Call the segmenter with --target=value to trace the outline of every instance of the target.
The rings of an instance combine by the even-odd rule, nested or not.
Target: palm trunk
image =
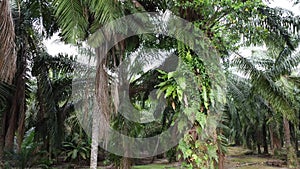
[[[16,95],[17,105],[15,106],[19,107],[15,110],[19,111],[15,114],[17,114],[17,126],[16,130],[17,134],[17,151],[20,152],[21,150],[21,146],[25,132],[25,124],[26,100],[25,90],[26,82],[26,73],[27,63],[26,50],[25,52],[26,48],[24,47],[20,47],[22,48],[18,51],[17,70],[17,74],[16,78],[17,78],[15,83],[17,88]]]
[[[14,139],[14,138],[16,127],[17,120],[16,116],[16,112],[15,110],[11,110],[12,114],[10,116],[8,123],[8,127],[6,132],[5,139],[4,149],[5,151],[9,151],[9,152],[13,151]],[[12,109],[16,108],[13,105]]]
[[[131,159],[126,157],[123,157],[121,161],[121,164],[119,169],[130,169],[132,165],[131,163]]]
[[[98,116],[97,113],[99,112],[95,111],[93,112],[93,116],[92,133],[92,138],[91,151],[90,168],[93,169],[97,169],[97,165],[98,151],[99,134],[99,124],[98,124],[99,122],[97,116]]]
[[[108,78],[105,69],[106,57],[105,48],[103,48],[99,47],[95,49],[98,60],[97,61],[96,83],[96,98],[95,100],[97,105],[96,106],[93,113],[96,116],[93,116],[92,140],[92,143],[90,168],[95,169],[97,168],[98,146],[99,142],[99,138],[100,138],[104,139],[109,137],[107,134],[106,130],[108,126],[110,118],[109,102],[108,85]],[[108,140],[104,140],[105,143]]]
[[[15,74],[16,66],[16,61],[17,57],[15,51],[15,43],[14,41],[15,37],[15,33],[13,19],[9,3],[9,0],[3,0],[1,1],[0,2],[0,11],[1,9],[0,16],[0,43],[1,41],[0,50],[0,80],[3,81],[11,83]]]
[[[267,135],[267,128],[266,119],[264,116],[264,119],[262,127],[263,142],[264,153],[263,151],[264,154],[268,154],[268,150]]]
[[[13,19],[9,3],[9,0],[3,0],[1,1],[0,2],[0,11],[1,9],[0,16],[0,30],[1,28],[0,35],[0,44],[1,42],[0,51],[0,81],[4,81],[10,83],[11,83],[15,74],[16,66],[16,60],[17,56],[15,50],[15,31],[14,26]],[[0,137],[0,160],[2,160],[5,145],[6,125],[6,120],[8,111],[4,111],[0,120],[1,124]]]
[[[298,168],[298,166],[297,157],[294,149],[292,145],[291,144],[291,138],[290,127],[289,122],[285,116],[283,119],[284,130],[285,134],[284,133],[285,139],[285,145],[287,149],[287,162],[288,168],[296,168],[294,169]]]
[[[262,134],[262,130],[261,129],[263,128],[259,128],[255,131],[256,143],[257,149],[257,153],[259,154],[263,153],[261,151],[262,139],[263,141]]]
[[[218,151],[217,149],[218,153],[218,169],[224,169],[225,155],[226,154],[222,151],[221,147],[221,143],[218,143]]]
[[[6,129],[6,119],[7,113],[5,112],[8,112],[4,110],[4,113],[3,111],[1,116],[0,116],[1,118],[0,133],[1,131],[0,136],[0,163],[3,160],[4,154],[5,137]]]
[[[4,153],[3,148],[4,150],[4,136],[2,130],[3,132],[2,126],[0,126],[1,127],[0,131],[1,129],[0,140],[0,163],[3,159]],[[2,117],[1,120],[2,122]]]
[[[124,153],[124,157],[122,157],[120,164],[120,165],[119,169],[130,169],[132,165],[132,162],[130,158],[128,158],[130,150],[129,147],[130,147],[123,139],[122,141]],[[128,135],[129,133],[129,127],[130,127],[128,123],[125,123],[124,127],[122,131],[123,133],[124,131],[124,135]]]
[[[276,131],[277,127],[276,125],[278,125],[273,123],[275,122],[271,123],[269,126],[269,130],[271,143],[271,149],[272,149],[274,154],[276,155],[278,152],[279,151],[281,150],[282,146],[280,136],[278,132]]]
[[[218,157],[218,169],[224,169],[225,155],[225,154],[222,150],[222,139],[217,139],[217,143],[218,151],[217,149]],[[220,135],[224,134],[223,133],[222,129],[218,128],[217,130],[217,134]]]
[[[20,151],[23,138],[25,131],[25,83],[24,74],[26,66],[21,64],[23,64],[22,60],[21,62],[20,69],[18,69],[15,81],[16,89],[10,110],[9,122],[8,123],[8,128],[6,132],[5,141],[5,150],[10,151],[13,149],[14,139],[15,134],[16,130],[18,134],[17,137],[18,151]]]
[[[257,143],[257,153],[260,154],[261,154],[261,147],[260,143]]]

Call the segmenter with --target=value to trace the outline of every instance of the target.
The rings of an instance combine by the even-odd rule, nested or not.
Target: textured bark
[[[258,154],[261,154],[261,146],[258,142],[257,144],[257,150]]]
[[[1,40],[0,49],[0,80],[5,82],[12,83],[13,78],[15,74],[16,68],[16,60],[17,56],[15,50],[15,33],[13,20],[9,2],[9,0],[2,0],[4,1],[0,1],[0,11],[1,9],[0,16],[0,42]],[[9,130],[10,135],[6,135],[7,133],[6,127],[7,121],[7,115],[10,110],[6,110],[2,115],[0,141],[1,146],[0,155],[0,159],[3,155],[3,150],[6,149],[12,149],[13,143],[13,136],[12,136],[16,126],[10,125]],[[11,140],[10,143],[5,144],[5,140]],[[12,119],[8,121],[10,121],[14,122],[16,120]]]
[[[224,169],[225,155],[224,151],[223,153],[222,151],[220,143],[218,143],[218,151],[217,149],[218,153],[218,169]]]
[[[283,121],[284,130],[285,134],[284,132],[285,140],[285,145],[287,149],[287,162],[288,168],[296,168],[294,169],[298,168],[298,166],[297,157],[294,149],[291,143],[291,139],[290,126],[288,121],[284,116]]]
[[[1,124],[0,129],[1,127],[0,133],[1,131],[0,136],[0,161],[2,161],[4,156],[4,150],[5,140],[6,126],[5,128],[6,124],[6,118],[7,114],[6,112],[8,111],[4,111],[1,117]]]
[[[260,128],[259,127],[256,131],[255,135],[256,137],[257,152],[259,154],[261,154],[261,147],[262,137],[262,133]]]
[[[225,154],[222,150],[222,140],[220,139],[217,140],[217,144],[218,150],[217,149],[218,157],[218,169],[224,169],[225,155]],[[218,128],[217,130],[217,134],[220,135],[224,134],[223,133],[222,129]]]
[[[121,161],[121,165],[120,165],[119,169],[130,169],[132,165],[132,162],[130,158],[123,157]]]
[[[219,162],[218,160],[218,166],[219,168],[217,169],[224,169],[225,155],[224,153],[219,153],[218,155],[219,157],[218,158]]]
[[[11,110],[12,114],[10,116],[8,123],[8,128],[6,132],[5,139],[4,150],[7,151],[12,151],[13,149],[14,139],[14,135],[15,133],[17,120],[16,115],[16,111],[13,109],[16,107],[12,107],[12,112]]]
[[[0,161],[4,160],[3,159],[4,153],[3,148],[4,150],[4,136],[2,132],[2,129],[0,129],[1,130],[0,139]]]
[[[271,144],[271,148],[273,151],[275,155],[277,152],[277,151],[281,150],[282,146],[280,136],[277,132],[276,129],[277,128],[273,126],[271,125],[270,124],[269,129]]]
[[[17,58],[15,50],[15,43],[14,41],[15,37],[15,33],[13,20],[9,2],[9,0],[3,0],[1,1],[0,2],[0,19],[0,43],[1,41],[0,48],[0,80],[10,83],[11,83],[15,74],[16,68],[16,60]]]
[[[268,154],[268,149],[267,134],[267,126],[265,117],[263,123],[262,128],[263,142],[264,153],[263,151],[264,154]]]
[[[5,141],[5,145],[4,149],[8,151],[12,151],[14,142],[14,138],[16,131],[17,133],[17,146],[18,144],[17,150],[20,151],[23,138],[25,131],[25,112],[26,108],[25,103],[26,105],[25,96],[25,89],[26,77],[25,79],[26,69],[27,66],[26,61],[25,48],[20,47],[22,48],[18,51],[17,70],[13,83],[16,87],[16,90],[12,99],[12,104],[9,111],[9,120],[7,124],[8,127],[6,132]]]
[[[100,138],[104,139],[109,137],[107,134],[106,130],[108,126],[105,124],[109,124],[110,118],[109,102],[108,85],[108,78],[105,69],[106,58],[106,54],[104,53],[105,49],[100,47],[96,49],[96,54],[98,59],[97,62],[96,84],[96,104],[94,109],[93,116],[92,138],[91,158],[90,167],[90,168],[95,169],[97,168],[98,146],[99,138]]]
[[[124,155],[121,160],[120,165],[118,168],[121,169],[130,169],[132,165],[132,159],[128,158],[128,157],[130,153],[128,152],[132,151],[128,148],[130,147],[126,141],[122,140],[122,144],[124,153]],[[130,127],[127,123],[123,126],[122,131],[124,134],[125,135],[129,135],[129,129],[130,131],[129,127]]]
[[[93,118],[92,131],[92,136],[91,151],[90,168],[93,169],[97,169],[97,165],[98,149],[98,145],[99,131],[98,118],[94,117],[97,116],[94,112],[93,114]]]
[[[17,64],[18,62],[17,69],[18,67],[17,74],[17,80],[16,84],[17,88],[16,95],[17,102],[18,112],[15,114],[18,114],[18,122],[16,131],[17,133],[17,151],[19,152],[21,151],[21,147],[23,140],[23,139],[25,132],[25,124],[26,100],[25,90],[26,82],[26,76],[27,60],[25,52],[26,52],[24,48],[23,47],[20,51],[19,49],[18,60]]]

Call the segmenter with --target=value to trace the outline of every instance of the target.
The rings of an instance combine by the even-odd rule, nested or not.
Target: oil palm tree
[[[72,73],[75,62],[73,56],[64,55],[60,54],[56,56],[51,56],[46,53],[41,51],[41,55],[36,57],[34,60],[32,70],[32,75],[37,78],[37,90],[35,94],[37,105],[36,109],[38,109],[38,111],[32,114],[33,119],[36,119],[35,124],[35,140],[38,142],[43,142],[43,148],[46,149],[50,157],[54,154],[55,156],[55,150],[60,149],[64,138],[64,122],[65,120],[73,110],[73,105],[69,101],[71,94]]]
[[[1,99],[1,107],[4,107],[0,110],[1,116],[0,133],[0,159],[2,159],[3,155],[3,150],[5,142],[5,132],[4,134],[5,127],[3,126],[2,119],[5,118],[5,114],[2,112],[6,112],[8,108],[7,103],[8,105],[8,100],[10,99],[12,91],[8,89],[11,88],[4,82],[12,83],[13,78],[16,71],[16,58],[17,58],[15,46],[15,37],[14,24],[9,0],[5,0],[0,2],[1,15],[0,28],[1,29],[0,38],[1,43],[0,50],[0,73],[1,93],[0,91]]]
[[[121,16],[138,11],[152,11],[170,9],[177,15],[194,23],[206,34],[224,58],[228,57],[230,52],[237,50],[242,35],[246,45],[255,44],[261,44],[265,43],[269,46],[281,47],[282,44],[286,44],[291,49],[295,48],[293,39],[298,32],[299,28],[298,19],[294,17],[290,12],[280,9],[275,9],[267,7],[261,0],[249,1],[180,1],[151,1],[147,0],[133,1],[122,1],[88,0],[84,1],[80,0],[56,0],[52,3],[55,5],[58,22],[62,30],[62,35],[66,41],[74,43],[79,43],[87,38],[92,33],[106,23]],[[97,79],[97,88],[104,92],[97,91],[101,96],[100,105],[105,111],[105,117],[109,117],[109,109],[107,103],[110,101],[102,98],[107,98],[108,84],[108,77],[103,68],[104,64],[111,68],[114,62],[108,62],[115,59],[118,63],[122,60],[123,54],[119,55],[111,54],[106,61],[102,58],[98,58],[97,67],[99,71],[97,76],[103,79]],[[92,168],[96,168],[97,140],[98,136],[94,136],[91,160]],[[125,40],[116,45],[114,51],[119,51],[124,54],[124,50],[133,43]],[[140,42],[136,41],[132,46],[138,46]],[[95,130],[94,133],[99,133]]]
[[[269,154],[268,150],[267,133],[268,129],[267,120],[269,125],[275,125],[270,132],[273,132],[270,137],[272,137],[271,140],[276,137],[275,139],[278,140],[278,136],[277,132],[279,130],[278,123],[273,123],[279,121],[274,118],[281,114],[275,116],[275,112],[263,98],[258,94],[254,92],[254,87],[249,79],[236,74],[230,71],[228,74],[227,82],[228,86],[227,103],[225,112],[227,119],[226,125],[229,129],[226,134],[229,138],[230,142],[236,145],[246,145],[250,149],[254,149],[257,145],[257,151],[259,155],[261,153],[260,146],[263,145],[264,149],[264,154]],[[271,141],[271,145],[274,143]],[[275,130],[277,127],[277,131]]]
[[[6,103],[7,107],[4,111],[1,111],[1,126],[2,128],[1,135],[3,142],[4,148],[1,148],[1,152],[5,149],[9,151],[13,151],[13,146],[15,133],[17,133],[18,152],[20,149],[25,131],[25,114],[28,96],[30,92],[29,77],[29,60],[30,60],[39,54],[38,49],[41,45],[40,35],[38,35],[37,27],[32,25],[42,24],[44,28],[42,32],[45,36],[51,36],[57,28],[54,23],[54,18],[45,13],[51,13],[51,8],[48,7],[47,1],[30,1],[32,2],[22,1],[16,2],[12,0],[10,5],[8,1],[1,1],[1,6],[3,9],[1,12],[1,16],[6,19],[1,20],[1,29],[4,28],[1,32],[1,56],[1,76],[7,76],[2,79],[12,83],[11,85],[14,90],[10,90],[10,95],[1,92],[2,99],[4,95],[10,96]],[[44,16],[44,23],[40,21],[41,16]],[[7,18],[11,16],[11,20]]]
[[[70,1],[60,0],[54,0],[53,3],[56,9],[56,15],[62,31],[62,35],[65,40],[72,43],[79,44],[87,39],[87,37],[96,31],[102,26],[107,23],[126,14],[130,14],[134,11],[140,11],[144,9],[138,1],[119,1],[97,0],[75,0]],[[115,63],[120,63],[124,53],[126,45],[132,44],[132,46],[137,46],[138,41],[135,42],[127,40],[118,43],[112,50],[113,52],[106,58],[103,56],[97,55],[97,65],[96,94],[96,98],[101,98],[98,102],[101,109],[100,113],[109,121],[111,115],[110,113],[108,91],[108,76],[104,70],[104,65],[107,65],[110,60],[115,60]],[[92,136],[91,163],[91,168],[96,168],[97,164],[98,144],[99,133],[97,123],[97,118],[94,118],[95,122],[93,127]],[[128,159],[124,158],[122,166],[124,168],[129,168]],[[95,112],[94,117],[98,117],[97,111]],[[102,50],[99,47],[96,51]],[[112,67],[112,65],[108,65],[108,67]],[[118,55],[115,53],[122,53]]]
[[[293,84],[293,82],[288,82],[288,78],[291,74],[292,70],[299,64],[300,60],[300,54],[292,51],[289,47],[285,47],[280,53],[274,49],[267,53],[263,53],[257,54],[261,57],[259,58],[256,57],[246,58],[238,54],[236,59],[234,60],[234,64],[237,65],[239,71],[243,72],[245,76],[249,78],[252,89],[255,94],[260,96],[264,101],[266,106],[274,112],[279,113],[283,116],[283,123],[285,138],[285,144],[287,148],[288,160],[288,166],[292,168],[297,167],[297,163],[295,151],[291,145],[291,141],[290,128],[289,121],[294,121],[296,117],[295,103],[293,99],[293,94],[290,90],[288,84]]]

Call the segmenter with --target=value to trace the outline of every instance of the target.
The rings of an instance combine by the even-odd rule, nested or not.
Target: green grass
[[[263,166],[259,165],[255,165],[253,166],[245,166],[237,168],[239,169],[280,169],[282,168],[275,167]]]
[[[171,165],[159,164],[151,164],[149,165],[145,165],[133,166],[133,169],[177,169],[174,167],[169,166]]]
[[[230,160],[233,162],[244,163],[262,163],[268,160],[269,159],[258,157],[254,157],[245,156],[241,157],[234,157]]]
[[[229,147],[227,148],[228,152],[226,155],[229,156],[242,156],[248,153],[252,153],[254,151],[238,146],[234,147]]]

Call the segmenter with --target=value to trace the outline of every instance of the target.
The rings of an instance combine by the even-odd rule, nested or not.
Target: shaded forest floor
[[[258,155],[253,153],[253,151],[240,147],[228,147],[228,150],[225,161],[225,169],[286,169],[286,165],[285,161],[280,159],[282,157],[274,157],[270,155]],[[137,166],[132,167],[135,169],[173,169],[180,168],[180,164],[178,163],[166,164],[168,163],[165,163],[161,164],[156,164]],[[156,161],[155,161],[155,163],[160,163]]]
[[[285,169],[286,167],[286,162],[281,158],[283,157],[276,157],[269,155],[259,155],[255,154],[250,150],[245,149],[241,147],[228,147],[228,151],[226,156],[225,165],[225,169]]]
[[[240,147],[228,147],[228,151],[226,155],[225,164],[225,169],[286,169],[286,163],[284,159],[284,155],[276,157],[269,155],[258,155],[254,153],[250,150]],[[133,169],[177,169],[181,167],[180,163],[178,162],[174,163],[170,163],[165,159],[157,159],[159,160],[155,160],[152,164],[144,165],[139,165],[133,166]],[[80,166],[74,166],[72,167],[68,166],[68,167],[64,166],[63,168],[67,168],[86,169],[90,167],[86,166],[87,167]],[[105,166],[99,166],[99,169],[108,169],[113,168],[109,166],[103,167]],[[61,169],[60,165],[56,167],[56,169]]]

